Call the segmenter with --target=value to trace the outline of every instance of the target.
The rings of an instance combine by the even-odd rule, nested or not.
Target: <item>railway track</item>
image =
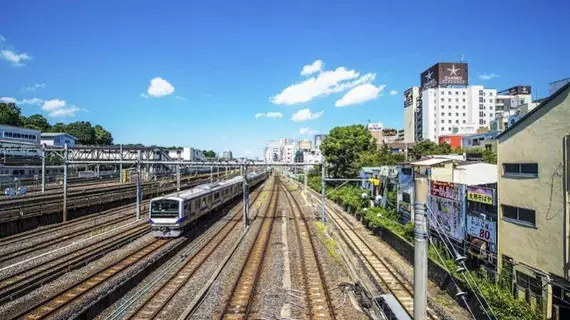
[[[281,187],[287,198],[288,203],[294,216],[293,218],[301,260],[301,266],[306,295],[307,315],[308,319],[336,319],[335,312],[323,272],[323,265],[318,256],[314,240],[315,235],[311,231],[307,220],[293,194],[282,184]]]
[[[371,248],[363,238],[350,224],[335,208],[328,206],[326,212],[331,221],[335,224],[340,233],[342,238],[355,250],[362,259],[363,263],[370,272],[373,277],[375,282],[394,296],[410,317],[413,318],[413,291],[409,282],[401,277],[396,270]],[[427,307],[427,317],[432,320],[439,320],[439,318],[432,308]],[[315,196],[312,191],[310,191],[313,197],[320,203],[320,199]]]
[[[42,250],[58,244],[72,240],[90,234],[106,227],[126,221],[134,217],[131,215],[120,215],[100,224],[88,226],[85,228],[80,229],[58,238],[47,241],[42,243],[29,246],[24,246],[11,252],[5,252],[0,258],[0,264],[10,261],[28,254]],[[115,214],[125,213],[129,211],[133,208],[120,208]],[[11,242],[20,241],[24,239],[15,239]],[[1,241],[0,244],[5,245]]]
[[[53,315],[71,303],[92,292],[104,283],[126,271],[132,265],[144,258],[158,251],[173,239],[157,239],[144,247],[131,254],[117,262],[101,270],[94,275],[84,280],[74,283],[71,288],[62,290],[51,296],[31,306],[25,310],[14,316],[10,319],[44,319]]]
[[[123,318],[132,319],[148,319],[163,318],[173,311],[167,307],[172,300],[196,272],[220,246],[223,242],[238,226],[243,219],[242,213],[244,208],[240,206],[240,209],[234,214],[226,225],[216,231],[210,238],[205,245],[201,246],[194,255],[180,266],[177,271],[173,274],[152,294],[148,296],[138,308],[131,312]],[[257,192],[249,202],[249,206],[253,206],[261,192]],[[174,262],[173,267],[179,266]],[[118,319],[117,315],[112,319]]]
[[[118,209],[132,209],[136,206],[133,204],[129,204],[131,205],[126,205],[120,208],[115,208],[103,211],[96,216],[86,216],[60,223],[56,225],[40,230],[32,230],[20,233],[10,236],[4,238],[0,238],[0,246],[5,246],[10,245],[16,243],[20,243],[44,236],[44,235],[58,231],[75,227],[82,224],[86,224],[101,218],[103,214],[104,215],[111,214],[115,214]],[[149,201],[145,200],[142,204],[143,207]]]
[[[261,274],[263,262],[268,246],[276,215],[279,195],[277,190],[278,178],[276,178],[273,187],[275,194],[271,197],[271,201],[269,206],[263,217],[262,224],[255,237],[254,243],[249,250],[247,257],[242,265],[238,279],[234,283],[230,296],[218,318],[221,319],[246,319],[250,316],[252,304],[257,291],[257,285]]]
[[[63,256],[53,258],[40,263],[30,268],[21,270],[10,275],[0,280],[0,303],[10,301],[26,294],[48,282],[53,280],[66,273],[80,268],[97,259],[111,251],[124,246],[149,232],[150,226],[143,221],[133,227],[113,236],[91,244],[86,247],[81,246],[69,251]]]

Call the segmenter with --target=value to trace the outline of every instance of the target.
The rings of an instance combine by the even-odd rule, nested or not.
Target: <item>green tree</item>
[[[112,145],[113,141],[113,138],[111,133],[103,128],[101,125],[95,125],[93,129],[94,129],[95,135],[95,144],[100,145]]]
[[[23,122],[23,126],[27,128],[38,130],[42,132],[45,132],[49,130],[51,126],[50,125],[47,119],[43,116],[39,114],[35,114],[31,116],[26,118],[24,116],[22,120]]]
[[[58,133],[65,133],[67,129],[67,126],[63,123],[59,122],[49,128],[49,132]]]
[[[373,152],[376,148],[374,140],[368,130],[362,125],[350,125],[352,126],[338,127],[333,128],[327,137],[322,143],[320,147],[322,153],[331,167],[330,173],[335,177],[340,178],[355,178],[358,174],[361,154],[367,152]]]
[[[203,156],[207,158],[214,158],[216,157],[216,153],[212,150],[202,150]]]
[[[494,151],[485,149],[482,154],[483,156],[483,161],[486,163],[493,164],[497,164],[497,156],[495,152]]]
[[[14,103],[8,103],[0,102],[0,124],[10,125],[15,126],[22,126],[21,109]]]
[[[439,145],[429,140],[423,140],[416,144],[410,152],[410,155],[416,159],[420,159],[422,156],[431,155],[436,155],[449,154],[453,152],[453,151],[450,145],[446,143]]]
[[[72,123],[71,123],[66,126],[66,130],[65,132],[76,137],[77,139],[77,143],[81,145],[92,145],[96,143],[95,129],[92,126],[90,122],[82,121],[77,121]]]

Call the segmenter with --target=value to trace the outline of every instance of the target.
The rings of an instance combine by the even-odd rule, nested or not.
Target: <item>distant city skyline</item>
[[[348,9],[345,2],[277,3],[238,3],[230,1],[213,6],[207,2],[191,3],[180,1],[164,6],[136,1],[100,1],[88,4],[75,2],[59,6],[42,1],[4,3],[3,10],[11,13],[4,18],[0,34],[0,98],[4,101],[17,102],[25,116],[41,113],[52,123],[82,120],[100,124],[113,133],[116,143],[134,143],[188,146],[220,152],[232,149],[234,157],[259,156],[269,139],[283,137],[311,138],[316,133],[325,133],[336,126],[380,121],[387,127],[403,129],[403,91],[419,84],[419,74],[438,61],[469,63],[469,83],[502,90],[515,85],[531,85],[538,98],[548,95],[548,83],[570,76],[566,57],[570,44],[560,40],[559,35],[568,33],[570,28],[565,22],[567,6],[564,2],[536,3],[530,6],[484,1],[468,9],[470,13],[454,23],[459,25],[427,23],[425,17],[457,17],[457,6],[442,2],[416,3],[412,12],[407,3],[384,4],[357,0]],[[514,48],[506,39],[512,34],[522,35],[528,45]],[[545,24],[535,18],[548,15],[550,23]]]

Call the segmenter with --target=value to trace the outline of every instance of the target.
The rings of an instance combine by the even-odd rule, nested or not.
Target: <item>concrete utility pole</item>
[[[141,162],[140,164],[141,156],[141,152],[139,149],[138,154],[138,158],[136,171],[137,175],[136,177],[137,183],[136,193],[137,191],[136,198],[136,220],[140,220],[140,213],[141,193]]]
[[[177,188],[177,192],[180,192],[181,184],[181,178],[180,169],[180,165],[178,165],[176,166],[176,170]]]
[[[45,145],[43,145],[42,148],[42,172],[41,181],[42,185],[41,192],[43,193],[45,192],[46,184],[46,156]]]
[[[423,177],[415,177],[414,230],[414,314],[413,318],[416,320],[425,320],[427,316],[427,271],[428,263],[427,254],[428,248],[426,207],[425,209],[428,193],[427,178]]]
[[[68,181],[68,148],[67,144],[65,144],[64,149],[64,156],[63,163],[64,167],[63,186],[63,222],[67,222],[67,194],[68,190],[67,185]]]
[[[308,190],[307,188],[308,184],[308,168],[306,167],[304,167],[304,188],[305,194]]]
[[[243,184],[243,209],[245,226],[246,230],[250,223],[249,220],[249,187],[247,177],[247,165],[245,165],[242,170],[243,174],[244,181]]]
[[[210,166],[210,182],[213,182],[213,166]]]
[[[119,181],[120,183],[124,183],[123,178],[123,146],[124,145],[120,144],[120,151],[119,160],[120,158],[119,167]]]
[[[323,226],[326,222],[326,198],[325,193],[326,187],[325,174],[325,169],[326,161],[323,156],[322,165],[322,170],[321,175],[322,173],[321,193],[321,200],[322,204],[321,209],[322,220]]]

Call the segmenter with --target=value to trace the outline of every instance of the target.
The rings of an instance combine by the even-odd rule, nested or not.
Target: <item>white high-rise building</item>
[[[476,133],[479,128],[487,128],[495,117],[495,106],[497,97],[497,93],[496,89],[487,89],[482,86],[470,86],[465,88],[452,88],[454,87],[442,88],[439,87],[426,89],[421,92],[421,126],[415,127],[420,129],[421,133],[420,139],[428,139],[432,141],[438,141],[439,136],[454,134],[471,134]]]

